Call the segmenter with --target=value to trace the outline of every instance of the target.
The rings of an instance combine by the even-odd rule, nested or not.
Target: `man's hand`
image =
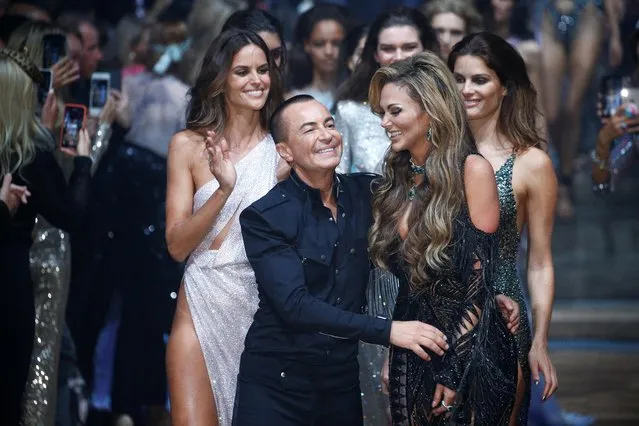
[[[520,322],[520,309],[519,304],[510,298],[502,294],[498,294],[495,298],[499,309],[509,330],[512,334],[516,334],[519,328]]]
[[[440,330],[428,324],[417,321],[393,321],[391,326],[390,343],[398,347],[411,350],[422,359],[426,361],[430,361],[430,356],[425,352],[424,347],[435,353],[441,356],[449,347],[446,342],[447,338]]]

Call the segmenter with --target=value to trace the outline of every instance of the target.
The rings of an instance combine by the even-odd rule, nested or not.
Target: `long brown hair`
[[[546,148],[546,142],[539,131],[537,118],[541,115],[537,107],[537,93],[529,78],[525,62],[519,53],[506,41],[493,33],[482,32],[469,35],[456,44],[448,58],[448,66],[453,72],[457,58],[467,55],[481,58],[489,69],[493,70],[506,90],[506,94],[503,99],[496,129],[512,143],[514,152],[522,152],[531,147]]]
[[[400,247],[401,254],[409,265],[411,286],[415,289],[421,289],[432,274],[449,266],[450,259],[447,250],[453,235],[453,223],[465,204],[465,199],[462,170],[464,160],[470,152],[474,142],[468,125],[462,100],[453,77],[443,61],[434,53],[424,52],[407,59],[379,69],[373,77],[368,95],[374,112],[380,110],[380,96],[383,86],[392,83],[404,88],[410,96],[429,116],[432,135],[430,141],[431,146],[425,167],[424,187],[418,188],[409,219],[409,233]],[[408,203],[407,193],[412,185],[410,166],[410,155],[407,151],[397,152],[389,150],[385,157],[384,173],[373,199],[373,214],[374,222],[369,234],[372,259],[376,265],[385,269],[387,260],[398,241],[398,226]]]
[[[219,134],[223,132],[225,122],[229,119],[224,94],[225,83],[229,74],[234,56],[245,46],[252,44],[258,46],[264,53],[268,61],[271,84],[266,103],[260,112],[262,128],[267,130],[270,117],[275,108],[283,101],[283,93],[279,71],[275,64],[265,43],[257,34],[248,31],[232,29],[224,32],[214,40],[204,58],[201,69],[194,86],[190,89],[189,94],[190,99],[187,110],[187,129],[199,132],[209,128]]]

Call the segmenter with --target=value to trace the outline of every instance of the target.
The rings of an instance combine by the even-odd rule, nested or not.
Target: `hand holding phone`
[[[110,74],[103,72],[97,72],[92,74],[91,81],[90,91],[89,114],[94,117],[100,115],[109,98],[110,84]]]
[[[63,58],[66,56],[66,36],[63,34],[48,34],[43,37],[42,46],[43,50],[43,54],[42,58],[43,68],[51,68]]]
[[[60,148],[66,152],[70,151],[75,152],[78,148],[80,136],[80,132],[85,126],[86,112],[86,108],[84,105],[74,104],[65,104],[64,119],[60,139]]]
[[[64,57],[54,64],[51,69],[53,72],[53,88],[58,89],[69,85],[80,79],[80,73],[78,64],[72,59],[68,57]]]

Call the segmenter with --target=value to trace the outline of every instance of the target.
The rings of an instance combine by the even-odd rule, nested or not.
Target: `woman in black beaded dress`
[[[372,79],[369,96],[371,106],[382,118],[382,125],[390,138],[391,148],[386,157],[384,176],[378,181],[373,203],[374,223],[370,233],[371,258],[379,267],[388,268],[399,278],[400,288],[393,320],[419,320],[437,327],[447,335],[450,347],[442,357],[429,352],[430,363],[403,349],[391,347],[390,394],[393,424],[419,426],[445,424],[495,426],[507,424],[515,401],[517,370],[517,359],[514,339],[498,308],[499,299],[492,287],[492,262],[496,248],[494,235],[499,223],[499,207],[496,183],[490,163],[473,152],[473,140],[466,120],[464,107],[453,77],[443,62],[434,54],[426,52],[378,70]]]

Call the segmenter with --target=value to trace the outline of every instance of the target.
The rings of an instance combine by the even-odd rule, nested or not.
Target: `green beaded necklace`
[[[410,162],[411,174],[412,174],[411,178],[416,175],[421,175],[425,174],[425,164],[420,166],[415,164],[411,157]],[[408,193],[408,197],[409,201],[411,201],[415,198],[416,194],[416,189],[417,185],[413,184],[409,190]]]

